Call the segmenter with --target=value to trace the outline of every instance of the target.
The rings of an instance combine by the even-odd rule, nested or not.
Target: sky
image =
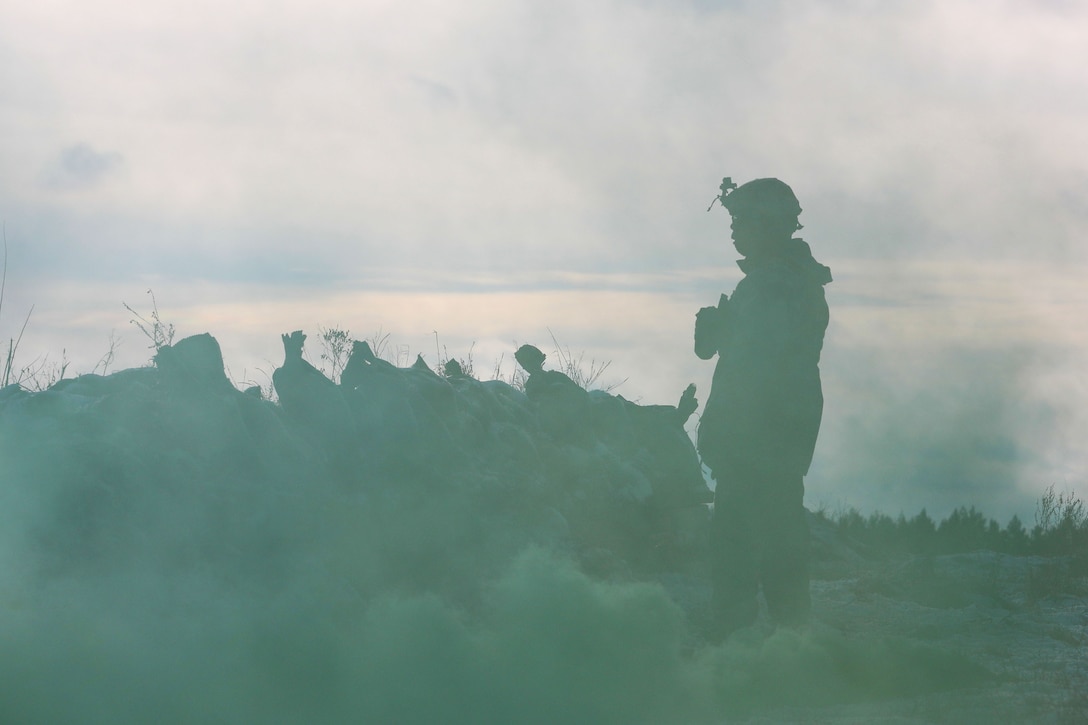
[[[970,504],[1002,520],[1015,513],[1031,525],[1035,502],[1048,485],[1087,497],[1088,315],[1088,74],[1088,4],[1062,1],[794,2],[466,0],[462,2],[81,2],[44,0],[0,5],[0,210],[8,254],[0,340],[20,339],[17,361],[69,361],[67,375],[93,370],[113,344],[112,369],[147,363],[151,352],[123,302],[147,318],[155,304],[180,337],[209,331],[219,339],[233,380],[264,385],[283,356],[279,334],[304,328],[316,363],[320,328],[338,327],[361,339],[388,336],[389,350],[406,358],[472,357],[477,375],[510,374],[512,351],[523,342],[609,366],[616,393],[646,404],[674,403],[690,381],[705,399],[713,367],[692,353],[693,314],[739,280],[725,210],[706,211],[722,178],[780,177],[793,187],[802,204],[803,236],[836,279],[827,289],[832,318],[824,348],[825,419],[805,498],[808,506],[941,515]]]

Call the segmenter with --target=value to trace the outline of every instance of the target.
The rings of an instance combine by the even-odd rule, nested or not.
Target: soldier
[[[718,640],[755,621],[758,611],[757,594],[761,584],[772,620],[783,625],[805,623],[810,609],[808,570],[808,532],[803,505],[803,478],[810,466],[822,414],[823,400],[818,366],[828,315],[823,286],[831,281],[830,269],[814,260],[808,244],[792,235],[802,227],[797,221],[802,208],[789,186],[775,178],[756,179],[737,188],[727,177],[717,199],[731,214],[734,245],[743,258],[737,264],[745,274],[729,300],[723,293],[718,306],[701,308],[696,317],[695,352],[704,361],[718,355],[711,391],[698,431],[698,451],[716,481],[710,556],[714,591],[713,636]]]

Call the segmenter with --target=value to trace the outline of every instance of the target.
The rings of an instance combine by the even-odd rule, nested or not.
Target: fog
[[[739,2],[390,2],[245,4],[56,0],[0,8],[0,213],[7,256],[0,328],[18,370],[39,371],[0,399],[0,719],[15,721],[715,722],[793,705],[801,709],[911,696],[986,680],[976,666],[943,648],[825,628],[753,632],[720,646],[705,644],[691,618],[700,576],[671,567],[631,572],[586,553],[595,548],[558,525],[532,485],[494,491],[510,474],[475,462],[441,485],[462,447],[429,445],[382,451],[404,466],[343,482],[309,435],[288,429],[276,403],[239,397],[251,385],[270,391],[284,332],[307,331],[306,359],[321,367],[320,329],[342,329],[358,340],[383,340],[397,365],[470,361],[477,379],[515,380],[514,352],[523,342],[606,369],[598,383],[639,406],[672,406],[690,382],[705,402],[714,366],[692,354],[694,314],[739,281],[725,210],[705,211],[723,178],[781,177],[798,193],[803,237],[834,276],[821,372],[827,403],[804,500],[810,510],[943,515],[969,505],[1004,523],[1014,514],[1030,527],[1047,487],[1088,496],[1087,334],[1088,128],[1084,6],[1065,2]],[[191,399],[156,382],[152,344],[133,323],[155,306],[178,339],[209,332],[218,340],[231,390]],[[51,393],[26,392],[91,372],[120,375]],[[590,469],[627,472],[630,459],[577,459]],[[504,505],[489,509],[464,488],[497,495]]]
[[[699,504],[646,519],[653,498],[703,487],[695,456],[671,406],[635,407],[609,396],[591,398],[591,425],[572,439],[559,430],[584,430],[568,419],[555,428],[512,387],[404,370],[354,391],[276,375],[287,408],[232,389],[211,359],[197,353],[210,338],[192,338],[159,352],[159,366],[72,379],[40,394],[6,387],[0,400],[2,536],[0,714],[8,722],[714,722],[783,706],[807,708],[927,694],[991,681],[988,670],[955,652],[889,636],[848,637],[832,628],[750,630],[721,645],[704,644],[697,628],[706,512]],[[651,425],[649,442],[621,459],[627,441],[617,411],[633,426]],[[348,399],[362,438],[345,438],[338,412]],[[449,403],[457,404],[440,418],[427,413]],[[381,422],[377,433],[365,434],[368,419]]]

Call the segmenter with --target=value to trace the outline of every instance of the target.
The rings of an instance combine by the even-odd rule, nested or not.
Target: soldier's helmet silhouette
[[[800,216],[802,209],[796,196],[790,186],[776,178],[760,178],[748,182],[737,187],[728,179],[723,180],[722,193],[719,199],[724,207],[733,215],[752,213],[758,213],[781,217],[786,217],[795,220]],[[798,222],[796,229],[802,228]]]
[[[515,353],[515,359],[525,370],[531,374],[542,370],[543,364],[546,358],[545,354],[533,345],[526,344],[519,347]]]

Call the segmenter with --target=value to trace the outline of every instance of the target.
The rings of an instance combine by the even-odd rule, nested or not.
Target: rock
[[[155,355],[155,365],[161,371],[163,382],[185,389],[221,392],[234,389],[225,373],[223,357],[218,343],[208,332],[183,339],[174,344],[160,348]]]

